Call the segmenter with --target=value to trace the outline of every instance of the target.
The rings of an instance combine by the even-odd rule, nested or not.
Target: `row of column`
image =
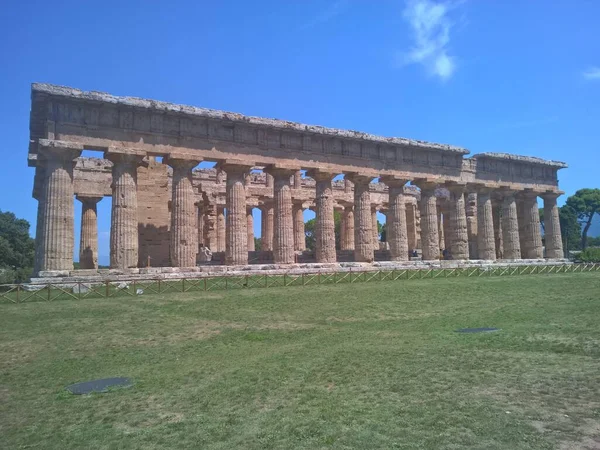
[[[502,191],[501,213],[495,215],[490,190],[483,187],[477,189],[477,229],[467,220],[464,185],[449,185],[450,196],[444,209],[444,246],[455,259],[470,259],[469,241],[476,235],[477,259],[496,260],[500,241],[504,259],[535,259],[543,257],[536,193]],[[45,177],[39,205],[36,252],[37,270],[64,270],[72,267],[73,239],[73,159],[78,156],[78,151],[47,151]],[[228,265],[244,265],[248,263],[248,252],[254,246],[252,214],[246,203],[245,176],[251,167],[240,164],[222,164],[221,169],[227,173],[226,192],[226,217],[221,209],[206,212],[202,226],[209,242],[204,243],[212,248],[224,248]],[[112,202],[110,245],[111,267],[124,269],[138,266],[137,169],[142,156],[110,153],[108,157],[113,163]],[[267,168],[273,188],[273,204],[263,205],[262,250],[272,250],[275,263],[290,264],[294,262],[296,249],[304,249],[304,224],[301,205],[292,203],[292,189],[299,188],[289,180],[298,170],[279,168]],[[192,169],[198,164],[198,160],[168,158],[164,161],[173,168],[170,257],[174,267],[195,267],[198,245],[198,219],[192,180]],[[372,262],[378,237],[376,211],[372,210],[369,188],[372,177],[358,174],[346,176],[354,185],[354,206],[344,210],[341,249],[354,249],[355,261]],[[389,186],[389,203],[387,239],[392,260],[408,260],[410,248],[417,248],[414,213],[407,214],[403,190],[407,180],[385,177],[381,180]],[[315,213],[316,261],[325,263],[336,261],[332,180],[336,174],[315,170],[308,173],[316,182]],[[416,182],[421,190],[420,210],[422,255],[424,260],[440,259],[440,236],[442,232],[434,183]],[[97,268],[97,197],[78,197],[82,203],[81,268]],[[563,258],[556,194],[543,194],[546,228],[546,257]]]

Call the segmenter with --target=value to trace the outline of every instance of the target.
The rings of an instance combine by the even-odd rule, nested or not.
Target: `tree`
[[[594,189],[586,188],[578,190],[573,196],[570,196],[567,200],[566,205],[572,209],[576,215],[579,222],[583,228],[581,235],[581,246],[582,250],[585,250],[587,246],[587,235],[592,223],[594,217],[596,213],[600,212],[600,189]]]
[[[577,219],[577,214],[567,204],[559,208],[559,217],[564,251],[567,253],[572,250],[579,250],[581,243],[581,226]]]
[[[29,235],[30,224],[26,220],[17,218],[13,213],[0,211],[0,268],[3,282],[19,282],[24,281],[28,278],[32,271],[34,259],[34,241]]]
[[[545,235],[545,231],[544,214],[544,208],[539,208],[538,211],[539,211],[540,223],[543,235],[544,233]]]

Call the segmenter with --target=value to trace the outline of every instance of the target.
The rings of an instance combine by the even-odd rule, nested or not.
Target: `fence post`
[[[109,296],[109,282],[107,279],[105,282],[105,297],[108,298]]]
[[[78,300],[81,300],[81,283],[79,280],[78,285]]]
[[[264,275],[265,281],[265,287],[268,287],[268,275],[266,274]]]
[[[17,304],[19,301],[19,293],[21,285],[19,283],[17,286],[16,298]]]
[[[283,279],[284,283],[284,287],[288,286],[287,285],[287,280],[286,273],[284,273]]]
[[[48,291],[47,294],[48,294],[47,297],[47,301],[50,301],[51,297],[51,286],[50,282],[47,286]]]
[[[207,278],[205,277],[203,281],[204,281],[204,291],[207,291]]]
[[[185,278],[182,278],[182,292],[185,292]]]

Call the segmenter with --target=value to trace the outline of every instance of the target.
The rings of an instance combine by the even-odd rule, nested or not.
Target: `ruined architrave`
[[[92,92],[45,84],[33,84],[28,162],[35,170],[33,195],[38,201],[35,271],[50,275],[73,270],[74,230],[73,199],[81,200],[80,262],[86,270],[97,270],[97,202],[112,196],[110,261],[113,268],[125,271],[148,265],[183,267],[196,264],[199,243],[213,250],[213,264],[246,265],[257,261],[291,265],[299,259],[334,264],[341,256],[365,263],[383,259],[406,261],[414,250],[425,260],[438,260],[442,254],[452,259],[540,259],[544,257],[537,204],[539,196],[544,200],[546,223],[546,258],[557,259],[563,256],[556,198],[560,195],[557,173],[565,163],[502,153],[483,153],[467,158],[469,151],[460,147],[401,138],[393,138],[149,100]],[[316,253],[305,251],[303,209],[316,210]],[[262,210],[262,249],[254,249],[252,208]],[[387,214],[387,245],[377,245],[376,211]],[[342,212],[339,255],[336,251],[334,233],[334,210]],[[199,160],[217,163],[217,169],[195,169]],[[100,151],[99,158],[80,157],[82,150]],[[301,169],[314,177],[302,176]]]

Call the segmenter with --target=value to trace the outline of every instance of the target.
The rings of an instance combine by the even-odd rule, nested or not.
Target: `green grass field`
[[[600,273],[584,273],[488,278],[462,278],[207,292],[171,293],[124,298],[92,299],[0,305],[0,448],[86,449],[239,448],[354,448],[503,449],[600,448]],[[84,396],[72,396],[63,388],[70,383],[112,376],[130,376],[135,382],[134,388]],[[500,333],[458,334],[454,330],[465,327],[499,327]]]

